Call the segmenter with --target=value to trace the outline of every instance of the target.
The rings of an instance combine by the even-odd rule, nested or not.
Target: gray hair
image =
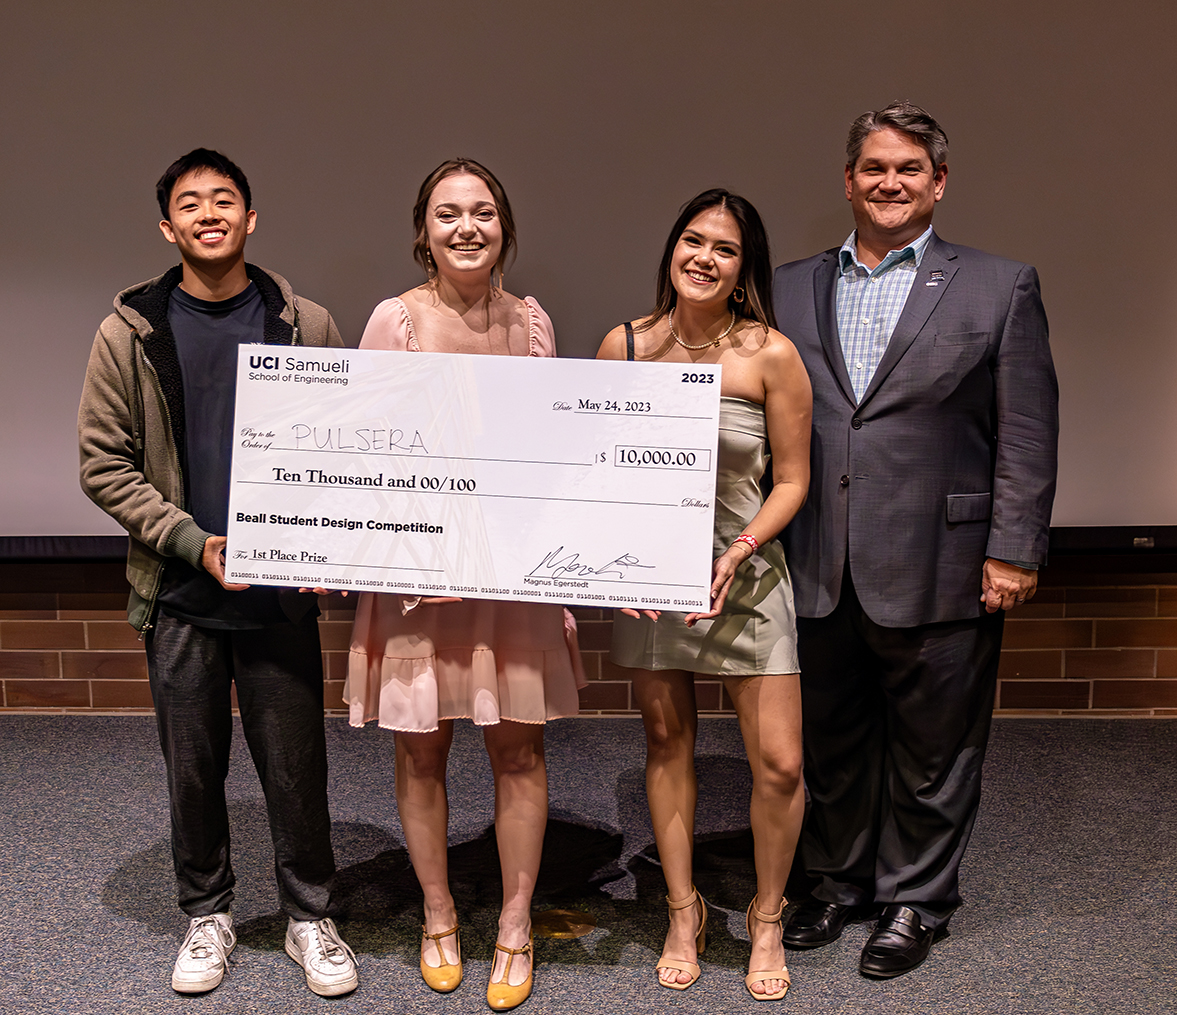
[[[905,133],[924,147],[928,154],[934,171],[947,162],[948,154],[948,141],[944,130],[924,109],[906,100],[892,102],[882,110],[863,112],[851,125],[847,142],[847,166],[853,170],[860,155],[867,136],[871,133],[889,128]]]

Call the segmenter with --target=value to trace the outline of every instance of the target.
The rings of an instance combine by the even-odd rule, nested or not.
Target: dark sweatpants
[[[172,844],[180,907],[191,917],[229,910],[235,881],[229,854],[229,828],[224,786],[228,770],[232,729],[230,686],[235,683],[244,733],[266,798],[281,907],[296,920],[320,919],[327,914],[334,871],[326,790],[327,767],[323,717],[323,680],[317,617],[256,630],[217,631],[203,628],[160,614],[146,641],[150,683],[167,771],[171,808]]]
[[[824,619],[798,619],[803,715],[805,780],[811,803],[799,845],[807,872],[821,881],[812,894],[820,900],[850,905],[902,903],[917,911],[926,927],[942,927],[959,904],[958,872],[973,826],[980,799],[982,766],[990,728],[1004,617],[1002,612],[968,620],[897,629],[881,627],[865,616],[847,569],[838,606]]]

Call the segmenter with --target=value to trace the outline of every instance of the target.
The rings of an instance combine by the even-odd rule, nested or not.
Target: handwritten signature
[[[579,552],[564,553],[566,548],[562,546],[547,553],[538,565],[528,573],[528,577],[542,576],[555,578],[564,577],[586,577],[590,576],[626,578],[630,568],[653,569],[655,565],[643,565],[635,555],[624,553],[601,567],[595,568],[580,562]]]

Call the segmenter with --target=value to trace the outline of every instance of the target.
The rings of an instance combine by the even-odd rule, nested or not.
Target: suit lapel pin
[[[929,274],[930,281],[925,282],[925,286],[932,287],[938,286],[940,280],[944,280],[944,272],[940,270],[932,270]]]

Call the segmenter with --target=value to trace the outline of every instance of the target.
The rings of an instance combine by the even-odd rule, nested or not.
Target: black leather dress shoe
[[[782,938],[786,947],[793,949],[807,949],[822,946],[838,939],[845,924],[853,912],[853,907],[811,898],[803,903],[791,916],[783,931]]]
[[[901,975],[915,968],[925,960],[933,942],[948,933],[946,927],[937,931],[923,926],[918,913],[908,907],[893,903],[883,910],[875,930],[862,951],[859,968],[863,975],[874,978],[889,978]]]

